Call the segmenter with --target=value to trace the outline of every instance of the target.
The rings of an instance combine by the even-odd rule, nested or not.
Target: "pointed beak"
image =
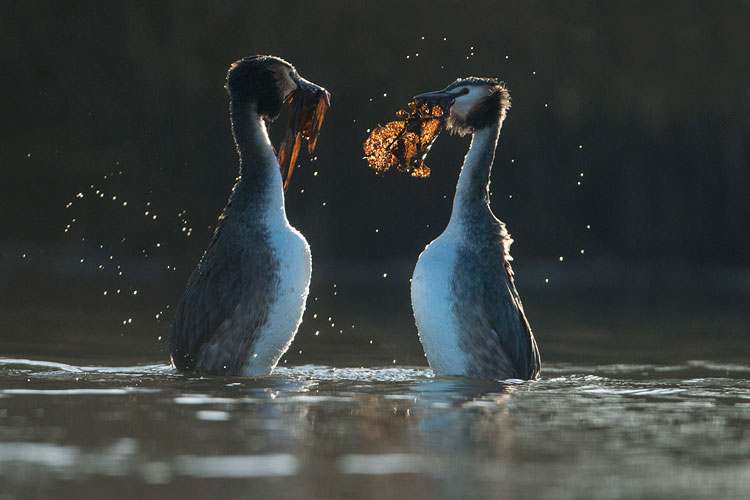
[[[442,90],[436,91],[424,93],[414,96],[414,100],[417,100],[433,102],[438,102],[454,98],[456,94]]]
[[[303,93],[309,95],[322,97],[327,107],[330,106],[330,95],[328,91],[324,88],[313,83],[301,77],[295,78],[295,83],[297,84],[297,88],[292,94]]]
[[[326,89],[298,76],[294,81],[298,87],[289,94],[288,102],[291,107],[286,133],[278,151],[278,158],[285,191],[288,187],[300,148],[302,138],[307,139],[307,149],[310,154],[314,151],[324,116],[330,104],[330,95]]]

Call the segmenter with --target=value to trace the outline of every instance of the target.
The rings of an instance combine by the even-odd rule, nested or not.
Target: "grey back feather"
[[[278,285],[278,264],[268,243],[269,235],[265,224],[249,224],[230,215],[224,215],[205,254],[190,277],[185,291],[178,305],[170,337],[170,345],[174,365],[181,370],[192,370],[215,375],[240,375],[251,354],[251,350],[263,325],[267,322],[270,309],[275,299],[275,291]]]
[[[538,376],[540,365],[539,353],[513,280],[513,273],[510,263],[509,247],[512,240],[508,234],[504,224],[495,218],[490,211],[475,211],[470,223],[473,227],[471,231],[466,231],[462,246],[459,251],[454,272],[454,295],[457,301],[453,304],[455,316],[461,318],[462,327],[460,341],[463,350],[470,358],[468,375],[476,378],[499,379],[511,378],[532,379]]]

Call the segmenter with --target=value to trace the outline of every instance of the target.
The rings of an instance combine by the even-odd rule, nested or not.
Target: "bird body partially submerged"
[[[293,339],[301,322],[308,293],[312,267],[310,249],[304,237],[289,224],[286,216],[281,168],[267,134],[266,123],[276,118],[283,102],[301,90],[328,97],[325,90],[301,79],[290,64],[278,58],[264,56],[244,59],[232,65],[227,78],[232,126],[240,159],[240,174],[208,248],[189,279],[184,293],[177,307],[170,337],[170,352],[173,365],[179,369],[214,375],[266,375],[271,372]]]
[[[210,245],[191,277],[177,309],[171,337],[172,361],[176,368],[214,375],[266,375],[270,373],[293,339],[301,321],[309,288],[312,266],[310,249],[304,237],[288,224],[285,216],[252,221],[227,213],[222,219]]]
[[[457,81],[442,91],[419,95],[415,99],[442,102],[449,101],[450,111],[446,127],[453,132],[473,134],[472,143],[464,161],[454,199],[451,218],[444,232],[428,245],[420,255],[413,274],[411,289],[412,305],[419,335],[429,362],[438,376],[457,375],[488,379],[535,379],[541,370],[539,352],[514,284],[509,248],[512,241],[503,223],[496,218],[489,207],[489,176],[502,123],[509,105],[508,93],[503,85],[494,80],[471,78]]]

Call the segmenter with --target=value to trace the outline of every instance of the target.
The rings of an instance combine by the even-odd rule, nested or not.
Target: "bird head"
[[[297,94],[303,92],[311,94],[322,94],[327,105],[330,104],[328,91],[302,78],[292,64],[278,57],[265,55],[259,55],[241,59],[232,64],[228,70],[226,88],[232,101],[256,103],[259,115],[266,120],[273,121],[278,117],[282,104]]]
[[[238,103],[255,104],[259,116],[267,125],[278,117],[283,103],[289,102],[291,106],[285,136],[278,150],[277,156],[286,192],[300,147],[301,138],[308,139],[308,153],[313,153],[324,116],[330,104],[330,95],[327,90],[301,77],[292,64],[278,57],[265,55],[259,55],[242,59],[232,64],[228,70],[226,88],[233,104]]]
[[[510,107],[510,98],[509,93],[503,82],[490,78],[469,77],[457,80],[442,90],[438,91],[425,93],[415,96],[415,100],[435,103],[449,110],[446,126],[447,130],[460,135],[464,135],[501,122],[505,118],[507,111]]]

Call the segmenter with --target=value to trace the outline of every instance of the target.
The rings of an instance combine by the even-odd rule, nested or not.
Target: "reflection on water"
[[[6,498],[97,496],[123,499],[148,494],[164,498],[190,498],[200,495],[225,498],[404,498],[464,497],[469,496],[537,498],[747,498],[750,492],[750,367],[700,361],[669,365],[546,365],[543,379],[535,382],[493,382],[435,378],[429,369],[396,367],[379,369],[308,366],[278,369],[274,375],[255,379],[191,377],[175,373],[166,364],[117,368],[0,358],[0,483]]]

